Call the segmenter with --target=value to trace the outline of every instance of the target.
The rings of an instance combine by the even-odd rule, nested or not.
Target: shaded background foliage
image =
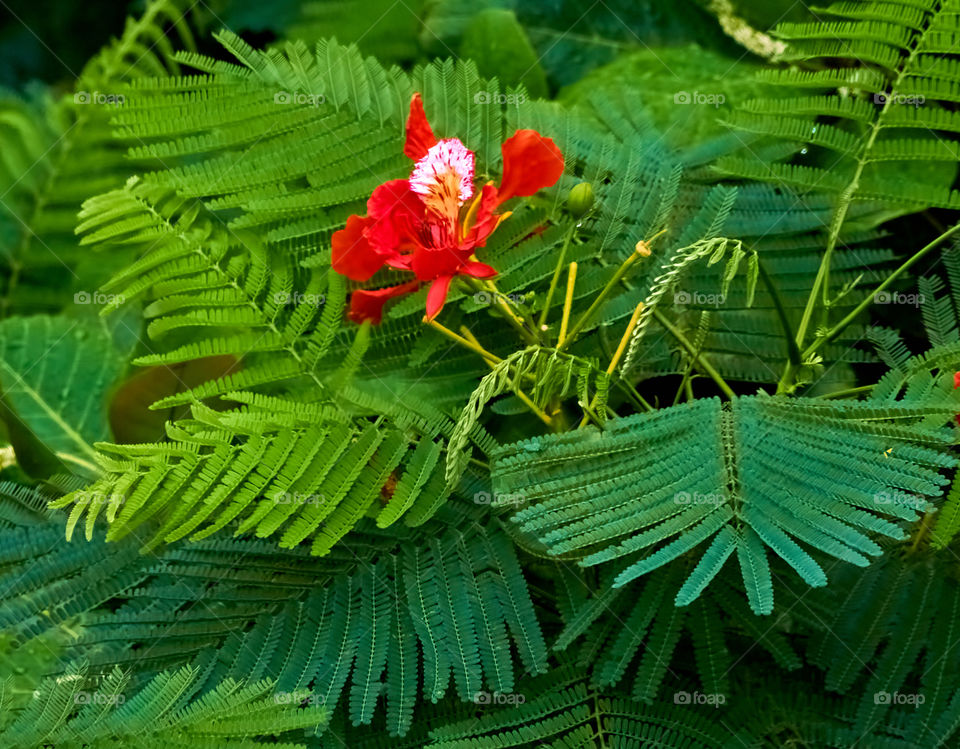
[[[960,716],[960,597],[954,536],[960,525],[952,372],[960,367],[960,247],[945,242],[887,289],[919,301],[873,305],[801,363],[789,348],[826,247],[837,246],[826,292],[836,300],[809,328],[815,342],[904,261],[956,222],[960,9],[956,2],[840,3],[828,13],[785,2],[310,0],[58,4],[55,8],[8,0],[0,36],[0,253],[0,379],[3,427],[0,510],[0,742],[5,746],[579,746],[955,746]],[[484,252],[523,314],[538,314],[561,247],[581,267],[571,307],[578,318],[641,241],[667,229],[567,348],[523,345],[470,289],[453,290],[442,322],[468,330],[502,362],[494,367],[422,325],[423,293],[395,303],[379,330],[342,322],[350,285],[329,272],[329,236],[380,182],[410,168],[400,153],[406,102],[419,89],[438,133],[463,138],[489,175],[499,172],[499,143],[517,127],[535,127],[561,145],[568,167],[559,185],[519,204]],[[878,156],[851,190],[843,168],[883,152],[856,150],[885,110],[872,93],[906,77],[926,43],[932,63],[915,74],[930,103],[902,121],[907,151]],[[647,304],[621,370],[604,371],[638,301]],[[571,216],[565,196],[581,180],[591,183],[597,201],[585,217]],[[573,428],[550,435],[518,395],[521,389]],[[323,107],[277,107],[277,92],[323,93]],[[79,93],[123,94],[122,107],[90,106]],[[800,98],[816,74],[828,78],[817,101]],[[276,301],[294,294],[323,301],[309,308]]]

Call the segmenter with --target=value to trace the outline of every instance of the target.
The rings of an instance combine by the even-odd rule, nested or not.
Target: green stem
[[[876,295],[888,288],[894,281],[927,254],[938,246],[944,241],[960,230],[960,222],[946,231],[919,250],[902,264],[866,297],[848,314],[828,331],[825,335],[813,341],[803,353],[804,359],[813,353],[823,345],[837,338],[843,331],[860,313],[874,302]]]
[[[623,380],[618,376],[614,376],[613,382],[627,397],[632,403],[648,412],[652,412],[656,409],[649,403],[628,383]]]
[[[637,252],[633,252],[617,269],[583,315],[579,318],[560,344],[556,347],[561,351],[570,343],[574,341],[580,331],[602,304],[613,289],[623,278],[634,263],[642,256]]]
[[[532,333],[527,329],[519,315],[514,311],[508,298],[501,294],[493,282],[486,285],[482,282],[471,277],[462,277],[471,290],[493,296],[492,302],[501,308],[503,316],[507,321],[520,335],[525,342],[532,345],[539,345],[540,342],[536,332]]]
[[[868,295],[849,313],[829,330],[825,335],[816,339],[802,352],[801,356],[804,361],[825,344],[834,340],[869,306],[873,303],[877,294],[885,290],[899,277],[917,262],[960,229],[960,222],[943,233],[918,251],[895,270],[878,286]],[[776,388],[778,393],[789,392],[792,388],[793,374],[798,366],[789,361]]]
[[[481,356],[493,366],[502,362],[502,359],[491,353],[475,342],[457,334],[444,326],[435,320],[425,320],[425,323],[451,340]]]
[[[673,401],[673,406],[677,405],[680,401],[681,396],[685,394],[689,385],[689,381],[692,373],[693,362],[688,360],[687,365],[683,371],[681,381],[675,394]]]
[[[701,370],[711,378],[729,399],[735,398],[736,394],[717,371],[686,337],[681,331],[672,324],[660,310],[654,309],[653,316],[682,346]]]
[[[820,396],[825,399],[843,398],[854,395],[870,392],[875,386],[874,384],[839,390]]]
[[[771,277],[767,271],[764,264],[757,256],[759,275],[772,299],[786,339],[788,361],[795,366],[799,366],[802,362],[801,353],[793,332],[784,306]]]
[[[882,120],[893,99],[892,95],[886,97],[883,107],[871,124],[869,133],[863,142],[857,158],[857,162],[851,180],[840,195],[837,206],[830,223],[826,247],[797,331],[796,345],[802,348],[819,293],[825,308],[829,307],[829,279],[832,256],[838,242],[841,229],[859,184],[860,179],[868,161],[866,156],[872,148],[880,131]],[[902,71],[893,87],[894,92],[903,75]]]
[[[903,59],[895,78],[891,83],[883,106],[874,119],[857,155],[855,168],[850,181],[839,197],[837,207],[832,217],[828,233],[827,244],[812,288],[805,307],[797,332],[796,342],[798,347],[802,348],[817,299],[818,294],[822,294],[824,309],[824,327],[828,321],[826,317],[829,313],[829,279],[832,256],[839,239],[839,235],[853,199],[859,187],[860,178],[869,160],[868,156],[883,126],[883,120],[894,99],[896,93],[920,49],[923,38],[930,29],[928,26],[916,39],[907,57]],[[793,374],[798,365],[789,361],[778,384],[777,393],[793,390]],[[849,323],[845,317],[845,325]]]
[[[544,330],[548,316],[549,311],[559,280],[565,261],[568,249],[578,224],[574,223],[570,227],[567,233],[548,289],[543,308],[541,312],[537,327],[538,330]]]
[[[603,422],[591,404],[581,403],[580,405],[584,412],[584,416],[579,425],[578,424],[578,429],[582,429],[585,427],[589,420],[593,420],[596,425],[602,428]]]

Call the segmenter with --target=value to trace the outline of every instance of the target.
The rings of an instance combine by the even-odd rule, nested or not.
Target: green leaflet
[[[905,723],[904,734],[907,741],[943,745],[959,717],[955,694],[957,656],[949,648],[958,626],[955,614],[960,606],[960,592],[954,579],[944,575],[940,558],[901,559],[889,556],[866,571],[857,573],[857,578],[838,601],[831,601],[832,615],[826,625],[834,631],[810,643],[810,659],[826,672],[828,687],[851,695],[849,736],[889,719],[899,693],[912,707],[909,721]],[[842,572],[840,580],[846,580],[850,572]]]
[[[745,103],[730,122],[738,129],[829,149],[835,153],[821,165],[771,164],[764,166],[739,158],[722,160],[722,168],[738,175],[796,185],[803,190],[815,188],[842,192],[840,211],[845,211],[852,197],[885,200],[913,211],[932,205],[957,208],[960,198],[950,187],[956,172],[956,140],[946,133],[960,132],[960,119],[950,107],[960,96],[955,77],[945,66],[944,53],[956,50],[953,42],[959,26],[953,4],[924,0],[905,4],[835,2],[828,7],[824,17],[811,22],[781,24],[774,32],[789,43],[781,61],[786,63],[838,57],[848,62],[837,70],[810,72],[797,67],[763,71],[760,78],[775,85],[793,88],[792,95],[775,99],[755,99]],[[797,88],[821,89],[822,95],[802,96]],[[822,121],[824,117],[840,118],[835,126]],[[932,137],[931,130],[944,132]]]
[[[14,507],[24,516],[16,528],[0,528],[0,551],[5,567],[0,625],[20,643],[42,635],[70,643],[54,656],[56,673],[73,673],[88,661],[91,681],[108,675],[116,664],[130,666],[127,699],[160,670],[171,672],[187,665],[197,669],[196,691],[203,694],[228,678],[270,679],[278,705],[303,704],[365,724],[386,719],[393,736],[406,735],[423,706],[449,694],[468,701],[478,689],[509,690],[523,674],[547,670],[547,649],[528,585],[511,542],[497,525],[482,526],[454,514],[414,532],[401,527],[379,532],[368,520],[349,547],[339,544],[324,557],[311,556],[307,545],[281,550],[269,539],[212,539],[163,547],[154,554],[140,555],[136,537],[106,544],[99,533],[91,542],[62,544],[62,521],[43,515],[49,496],[9,484],[0,485],[0,513],[10,518]],[[269,733],[269,717],[246,710],[250,721]],[[122,615],[99,607],[107,599],[122,601]],[[86,614],[83,633],[66,634],[82,612]],[[456,671],[472,673],[470,682],[449,681]],[[190,605],[200,599],[208,601],[211,608]],[[167,647],[170,637],[178,638],[179,646]]]
[[[802,366],[807,398],[763,395],[787,360],[801,367],[792,339],[808,298],[830,304],[812,310],[806,341],[846,315],[949,211],[904,217],[927,206],[956,207],[960,10],[956,0],[840,1],[815,12],[775,4],[606,0],[590,10],[541,2],[311,0],[259,7],[231,0],[190,11],[178,0],[153,0],[80,74],[75,92],[122,94],[123,106],[99,106],[54,88],[0,101],[0,377],[9,420],[46,436],[0,450],[0,746],[41,747],[449,747],[884,747],[953,746],[960,721],[960,600],[955,583],[956,480],[959,254],[942,253],[948,288],[928,273],[917,279],[918,308],[887,308],[864,315]],[[576,322],[641,241],[665,230],[584,323],[580,339],[557,352],[563,282],[534,345],[524,350],[485,292],[454,283],[441,319],[450,330],[465,328],[504,364],[494,366],[421,322],[426,289],[388,304],[383,325],[356,327],[344,317],[351,293],[407,280],[390,267],[359,283],[331,272],[331,237],[383,181],[408,175],[403,125],[412,91],[420,91],[437,137],[458,137],[477,154],[475,186],[504,178],[500,144],[518,128],[535,128],[560,146],[567,166],[558,185],[509,202],[510,217],[477,253],[524,316],[537,320],[560,250],[579,267],[569,311]],[[146,445],[108,431],[102,413],[136,338],[136,365],[215,373],[165,391],[153,405],[167,431]],[[72,294],[102,287],[112,330],[82,319],[88,338],[53,340],[75,322]],[[556,88],[613,59],[559,101],[527,100],[497,69]],[[647,304],[618,377],[604,374],[628,318],[641,302]],[[30,469],[29,458],[53,451],[92,473],[86,480]],[[259,50],[232,31],[219,32],[220,55],[204,31],[209,24],[269,33],[277,40]],[[705,360],[745,396],[711,401]],[[596,195],[589,213],[574,218],[565,197],[581,181]],[[742,44],[771,57],[736,68]],[[713,84],[729,101],[696,108]],[[764,31],[785,11],[781,45]],[[934,348],[915,357],[907,347],[924,334]],[[737,84],[747,67],[769,83]],[[810,294],[826,246],[824,285]],[[461,48],[481,59],[435,59]],[[878,359],[891,370],[877,381],[870,366]],[[95,689],[107,702],[80,704]]]
[[[83,242],[107,241],[144,247],[146,253],[124,271],[114,276],[105,287],[117,293],[107,311],[153,288],[163,295],[144,311],[151,321],[147,331],[152,338],[176,337],[184,331],[197,332],[185,343],[136,359],[139,365],[171,364],[211,356],[229,354],[245,357],[245,365],[231,374],[160,401],[155,407],[167,407],[240,389],[299,378],[321,384],[315,368],[327,352],[340,323],[346,292],[344,280],[336,274],[302,273],[289,260],[268,254],[260,240],[249,232],[228,231],[192,204],[172,194],[169,190],[133,179],[123,188],[87,202],[78,231],[86,233]]]
[[[462,410],[450,440],[446,465],[446,479],[449,489],[457,484],[465,471],[469,458],[468,438],[480,419],[484,408],[490,400],[511,390],[522,390],[528,380],[534,383],[533,402],[542,409],[551,398],[564,398],[575,386],[580,403],[589,403],[588,391],[592,380],[594,392],[603,398],[609,386],[609,378],[594,362],[551,349],[531,347],[518,352],[499,363],[481,381]]]
[[[320,707],[299,708],[299,699],[275,700],[271,693],[272,681],[264,680],[245,684],[231,679],[222,681],[200,701],[189,703],[199,687],[199,669],[184,667],[176,671],[160,673],[137,692],[129,693],[128,679],[120,669],[114,669],[99,682],[86,680],[86,667],[63,677],[46,679],[40,683],[34,697],[18,712],[9,711],[12,703],[23,699],[4,695],[4,716],[0,726],[0,738],[10,749],[31,749],[52,744],[67,749],[98,745],[127,745],[131,743],[150,749],[173,745],[233,749],[249,746],[251,736],[280,735],[315,727],[325,721],[325,711]],[[305,746],[301,744],[286,744],[291,748]]]
[[[402,475],[395,488],[389,503],[377,514],[377,526],[383,528],[388,527],[412,506],[429,481],[440,478],[440,474],[434,470],[438,463],[442,449],[440,444],[423,437],[417,445]]]
[[[646,299],[637,325],[631,337],[626,356],[621,367],[621,373],[626,374],[635,366],[644,334],[652,318],[653,312],[666,294],[672,291],[688,266],[698,260],[706,258],[709,266],[718,263],[730,247],[730,255],[725,266],[719,289],[720,296],[725,297],[742,259],[747,255],[740,242],[709,236],[691,246],[676,250],[662,267]],[[716,220],[716,228],[710,233],[715,233],[723,223],[733,205],[736,193],[732,191],[723,196]],[[752,304],[759,270],[755,260],[748,262],[747,294],[746,303],[748,307]]]
[[[529,680],[519,685],[516,693],[502,695],[505,705],[486,707],[478,717],[466,717],[435,725],[422,745],[447,749],[466,749],[483,746],[522,747],[536,744],[559,747],[623,747],[642,745],[653,737],[664,746],[692,746],[731,749],[741,742],[749,744],[752,738],[747,730],[738,728],[729,730],[706,713],[690,715],[690,707],[676,700],[647,705],[631,700],[615,691],[587,683],[568,665],[545,677]],[[677,692],[689,698],[690,692]]]
[[[206,686],[247,673],[275,680],[274,693],[282,697],[295,692],[330,715],[345,714],[353,724],[378,724],[385,716],[392,736],[405,736],[426,705],[449,695],[456,701],[471,701],[479,690],[510,692],[523,674],[545,673],[548,663],[546,645],[526,581],[512,546],[499,527],[468,526],[463,533],[440,525],[430,534],[402,537],[382,536],[375,555],[360,548],[361,557],[342,548],[323,560],[308,557],[306,550],[280,551],[262,542],[200,542],[193,550],[165,553],[166,564],[145,578],[126,618],[100,618],[71,655],[88,654],[99,665],[123,658],[129,642],[137,641],[168,669],[193,661],[197,652],[165,649],[165,640],[181,627],[205,650],[201,660],[211,668],[202,678]],[[143,594],[166,599],[173,608],[186,604],[205,589],[224,601],[216,627],[203,624],[209,613],[199,610],[157,628],[152,622],[156,611],[136,611]],[[244,570],[230,569],[238,554],[257,564]],[[429,540],[442,527],[449,536]]]
[[[565,626],[554,645],[555,650],[571,650],[574,642],[580,661],[591,663],[594,679],[599,685],[629,687],[635,698],[652,705],[670,686],[677,687],[677,675],[687,644],[693,644],[696,657],[696,673],[705,692],[727,693],[731,676],[736,676],[738,660],[733,652],[734,640],[726,631],[725,621],[749,621],[752,645],[767,652],[785,669],[798,669],[801,662],[786,637],[749,613],[740,592],[733,588],[734,575],[727,575],[689,605],[676,606],[672,593],[689,572],[689,566],[681,563],[656,570],[635,583],[628,597],[618,593],[617,588],[607,585],[564,617]]]
[[[694,601],[736,548],[750,604],[758,614],[771,612],[773,600],[764,547],[786,561],[809,585],[824,585],[827,578],[807,548],[862,566],[882,552],[870,536],[904,537],[898,521],[917,520],[946,482],[940,471],[957,463],[945,450],[951,439],[941,426],[957,406],[934,392],[924,403],[857,403],[762,396],[737,398],[726,408],[715,398],[609,422],[603,433],[592,429],[537,438],[503,446],[493,453],[494,489],[524,499],[511,518],[521,531],[532,534],[554,555],[575,556],[583,567],[598,565],[618,571],[614,586],[621,586],[708,542],[700,562],[677,596],[680,605]]]
[[[766,549],[759,535],[751,528],[746,528],[737,544],[737,552],[745,590],[751,609],[756,613],[767,613],[772,612],[774,605],[774,595],[771,571]]]
[[[935,549],[942,550],[947,548],[960,528],[960,474],[956,474],[949,491],[946,495],[943,505],[935,520],[931,533],[931,544]]]
[[[126,367],[126,357],[117,347],[107,328],[93,320],[37,316],[26,318],[13,318],[0,323],[0,379],[8,426],[26,445],[34,441],[71,467],[87,473],[96,472],[94,443],[110,437],[106,408],[108,393]]]
[[[84,198],[119,185],[142,163],[127,153],[130,142],[118,137],[110,121],[121,105],[106,95],[116,95],[123,84],[148,76],[180,73],[172,57],[175,46],[193,50],[195,25],[187,22],[192,14],[179,0],[150,0],[138,19],[128,18],[122,32],[86,64],[68,94],[59,89],[46,91],[33,86],[26,101],[4,90],[0,96],[0,190],[0,254],[5,259],[0,269],[3,291],[0,309],[4,313],[33,314],[58,312],[66,308],[75,292],[91,297],[104,277],[130,259],[122,255],[114,261],[91,261],[88,251],[78,246],[74,234],[77,213]]]
[[[281,547],[292,547],[310,538],[312,554],[324,555],[371,510],[386,512],[393,497],[383,497],[387,507],[379,507],[383,488],[392,472],[423,471],[417,449],[401,425],[390,426],[361,419],[351,420],[341,409],[303,406],[291,401],[252,399],[261,406],[237,411],[217,412],[197,404],[193,409],[196,420],[168,425],[173,443],[131,446],[100,444],[104,475],[88,487],[65,495],[51,506],[72,507],[67,533],[86,514],[86,536],[92,538],[95,522],[106,504],[109,540],[121,539],[149,521],[160,519],[144,548],[189,537],[200,540],[230,526],[237,535],[251,531],[261,537],[277,535]],[[403,483],[398,504],[384,517],[396,519],[408,509],[426,505],[431,511],[420,510],[416,523],[423,523],[446,496],[442,483],[424,478],[417,493]],[[270,409],[278,407],[289,409],[285,419]],[[420,439],[429,443],[432,435],[429,424]],[[435,461],[427,477],[440,470]]]
[[[0,555],[8,572],[1,582],[0,624],[6,637],[29,650],[38,637],[51,634],[51,627],[58,627],[141,580],[150,562],[137,553],[137,543],[106,544],[101,537],[81,546],[62,543],[63,530],[62,521],[47,506],[55,496],[50,489],[38,489],[0,481],[0,513],[7,523],[0,535]],[[71,478],[67,483],[71,486],[82,485],[82,480]],[[52,632],[56,638],[62,631],[58,629]]]
[[[729,557],[739,546],[736,532],[729,526],[724,526],[713,538],[710,546],[700,560],[695,568],[676,595],[676,602],[677,606],[683,606],[698,598],[709,583],[718,573]]]

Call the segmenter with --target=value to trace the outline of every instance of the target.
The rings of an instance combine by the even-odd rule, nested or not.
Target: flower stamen
[[[452,138],[439,141],[416,164],[409,179],[410,189],[421,197],[427,209],[436,215],[455,221],[461,205],[473,196],[474,154],[458,139]]]

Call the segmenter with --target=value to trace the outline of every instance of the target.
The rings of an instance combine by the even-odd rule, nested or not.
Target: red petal
[[[419,196],[411,190],[408,179],[394,179],[386,182],[376,187],[368,199],[367,204],[367,211],[371,217],[379,219],[401,211],[409,212],[419,216],[423,214],[423,203]]]
[[[437,316],[444,306],[451,281],[453,277],[449,275],[444,275],[435,279],[431,285],[428,294],[426,304],[426,315],[427,319],[432,320]]]
[[[558,181],[563,171],[564,163],[563,155],[552,139],[544,137],[532,129],[519,130],[502,145],[503,167],[503,177],[498,192],[498,202],[501,203],[514,196],[530,196],[542,189],[553,185]]]
[[[387,265],[395,269],[408,271],[412,271],[411,265],[413,256],[408,254],[409,255],[396,255],[387,259]]]
[[[954,389],[960,387],[960,371],[954,373]],[[960,413],[955,418],[956,421],[959,427],[960,425]]]
[[[415,161],[419,161],[437,141],[426,117],[421,97],[418,92],[413,94],[410,105],[410,110],[406,126],[406,139],[404,149],[404,154]]]
[[[487,239],[497,226],[501,217],[493,213],[499,203],[498,190],[493,184],[488,183],[483,186],[477,213],[461,244],[461,249],[470,249],[484,246]]]
[[[380,324],[385,303],[389,300],[398,296],[415,291],[420,287],[420,281],[413,281],[396,286],[373,290],[360,289],[353,292],[350,303],[349,318],[354,321],[360,323],[369,319],[375,324]]]
[[[412,256],[411,269],[421,281],[429,281],[445,275],[456,275],[460,269],[472,253],[471,250],[458,251],[452,248],[428,249],[422,248],[415,251]]]
[[[385,256],[386,262],[393,263],[398,253],[412,251],[417,245],[418,228],[423,220],[424,205],[418,196],[410,190],[408,180],[400,179],[386,182],[375,189],[368,200],[367,206],[369,215],[377,220],[367,228],[365,234],[372,247]]]
[[[366,281],[384,265],[384,257],[372,248],[363,231],[373,223],[371,218],[352,215],[347,218],[346,227],[332,234],[332,266],[335,271],[353,280]]]
[[[462,269],[463,274],[472,276],[478,278],[490,278],[496,276],[498,272],[491,266],[484,263],[473,261],[465,264]]]

